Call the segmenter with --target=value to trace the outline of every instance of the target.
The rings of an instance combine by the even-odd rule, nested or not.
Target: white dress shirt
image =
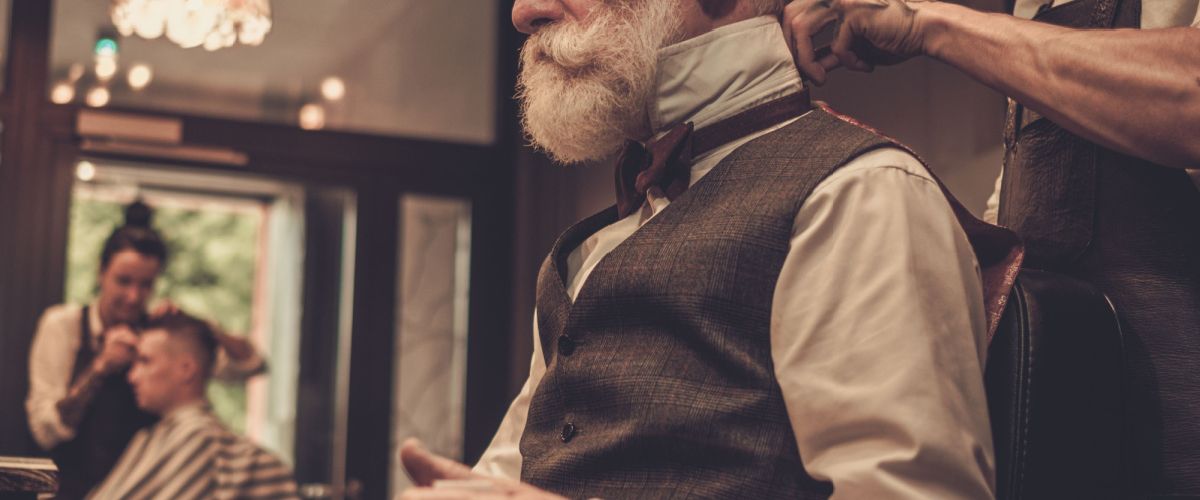
[[[1150,29],[1189,26],[1200,28],[1200,0],[1141,0],[1141,29]],[[1042,5],[1049,4],[1056,6],[1077,0],[1017,0],[1014,9],[1014,16],[1030,20]],[[1003,174],[1003,170],[996,179],[993,192],[989,198],[983,216],[984,220],[993,224],[997,222]],[[1189,169],[1188,172],[1197,188],[1200,189],[1200,169]]]
[[[74,437],[76,430],[63,424],[56,404],[67,396],[72,380],[72,374],[82,335],[82,307],[74,304],[60,304],[47,309],[43,314],[32,342],[29,361],[29,391],[25,403],[30,431],[40,447],[47,450]],[[218,349],[214,367],[214,377],[223,380],[241,380],[262,370],[264,361],[257,351],[244,360],[231,360],[223,349]],[[104,329],[96,303],[88,306],[91,347],[94,352],[99,352],[101,335]]]
[[[833,483],[835,498],[991,498],[993,494],[993,453],[982,375],[986,346],[984,309],[978,268],[971,247],[938,186],[917,159],[901,149],[885,148],[858,156],[818,185],[796,216],[790,244],[773,297],[770,331],[772,359],[802,460],[810,476]],[[764,102],[801,90],[801,82],[775,17],[762,17],[727,26],[661,50],[657,94],[651,120],[658,131],[688,119],[700,128]],[[535,321],[534,348],[529,377],[475,471],[518,480],[522,461],[519,448],[531,397],[546,370]],[[666,199],[650,197],[640,211],[598,231],[568,255],[567,277],[572,301],[599,260],[670,203]],[[775,128],[739,139],[697,159],[691,168],[693,184],[737,147]]]

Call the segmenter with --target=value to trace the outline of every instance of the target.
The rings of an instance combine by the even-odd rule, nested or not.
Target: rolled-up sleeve
[[[45,451],[74,437],[76,431],[63,423],[56,404],[67,396],[76,356],[79,348],[79,309],[69,306],[54,306],[42,314],[32,342],[29,360],[29,390],[25,404],[30,431],[38,445]]]
[[[980,280],[973,252],[939,188],[916,159],[901,150],[885,149],[862,155],[820,184],[797,215],[793,236],[774,296],[772,319],[772,352],[776,371],[803,462],[810,476],[833,483],[835,499],[881,498],[898,499],[977,499],[993,497],[994,471],[992,444],[982,377],[985,353],[985,320]]]

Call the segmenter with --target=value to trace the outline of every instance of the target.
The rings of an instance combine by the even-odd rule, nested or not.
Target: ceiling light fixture
[[[125,36],[137,35],[151,40],[164,35],[173,42],[185,48],[201,46],[210,51],[232,46],[236,43],[255,46],[261,44],[272,27],[269,0],[112,0],[110,12],[112,21],[120,33]]]

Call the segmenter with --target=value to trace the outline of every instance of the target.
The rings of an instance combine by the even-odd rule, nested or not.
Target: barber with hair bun
[[[146,307],[153,294],[156,280],[167,263],[167,247],[158,233],[151,227],[152,209],[138,200],[126,207],[124,225],[115,229],[105,242],[100,260],[98,296],[87,305],[59,304],[44,311],[32,343],[29,366],[30,384],[26,407],[31,433],[40,447],[49,451],[59,469],[58,499],[79,499],[105,478],[135,432],[154,422],[156,418],[138,408],[126,375],[134,355],[139,327],[150,317],[175,309],[169,302],[149,314]],[[245,379],[264,370],[264,361],[248,342],[214,329],[220,346],[215,368],[216,377],[227,380]]]

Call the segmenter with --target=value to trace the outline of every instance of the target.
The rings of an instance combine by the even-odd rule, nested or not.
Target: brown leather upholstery
[[[1121,467],[1120,445],[1121,427],[1122,341],[1119,323],[1110,301],[1088,283],[1062,275],[1026,269],[1019,275],[1000,326],[989,348],[985,379],[996,453],[998,499],[1118,498],[1120,489]]]

